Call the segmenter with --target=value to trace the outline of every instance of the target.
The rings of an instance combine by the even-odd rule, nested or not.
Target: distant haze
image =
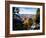
[[[20,14],[20,17],[27,17],[31,18],[36,15],[30,14]]]

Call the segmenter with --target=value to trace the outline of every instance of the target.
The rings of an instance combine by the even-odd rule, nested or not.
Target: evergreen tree
[[[36,19],[36,23],[39,24],[40,22],[40,9],[38,7],[37,12]]]

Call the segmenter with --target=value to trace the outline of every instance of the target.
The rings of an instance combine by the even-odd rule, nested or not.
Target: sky
[[[36,12],[38,8],[34,8],[28,7],[30,8],[26,7],[17,7],[15,8],[19,8],[19,14],[32,14],[36,15]]]
[[[19,7],[19,11],[20,9],[19,13],[22,14],[36,14],[37,8],[29,8],[23,7]]]

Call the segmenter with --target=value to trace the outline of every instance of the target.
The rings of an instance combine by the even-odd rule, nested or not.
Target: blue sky
[[[20,12],[18,13],[23,14],[36,14],[37,8],[33,8],[29,7],[31,8],[25,7],[18,7],[20,10]]]

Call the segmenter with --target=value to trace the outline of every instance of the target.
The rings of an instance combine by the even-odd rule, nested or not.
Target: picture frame
[[[36,3],[36,2],[5,1],[5,37],[18,37],[18,36],[34,36],[34,35],[44,35],[45,34],[45,7],[44,7],[44,3]],[[27,12],[30,12],[28,11],[29,8],[32,8],[30,10],[36,9],[35,8],[38,9],[39,8],[40,9],[40,28],[39,29],[36,29],[34,30],[34,29],[32,30],[27,29],[26,30],[24,29],[24,31],[20,30],[19,28],[18,30],[14,29],[14,27],[17,28],[16,25],[14,26],[13,20],[11,18],[14,18],[14,15],[13,14],[16,14],[14,13],[14,9],[16,9],[18,7],[20,9],[20,11],[22,10],[23,11],[23,13],[21,12],[20,14],[22,13],[22,14],[25,14],[25,11],[24,10],[27,10],[26,14],[28,14]],[[33,12],[31,14],[33,14]],[[20,30],[19,32],[18,30]],[[24,8],[27,8],[27,9]],[[39,30],[39,29],[41,29]],[[24,9],[24,10],[23,9]],[[16,11],[15,11],[16,12]],[[34,11],[35,12],[35,11]],[[13,12],[13,13],[12,12]],[[29,14],[30,14],[30,13]],[[22,18],[23,19],[23,18]],[[14,20],[15,21],[15,20]],[[37,20],[38,21],[38,20]],[[13,24],[12,23],[13,23]],[[12,25],[13,25],[13,26]],[[40,31],[41,30],[41,31]],[[12,32],[13,31],[13,32]]]

